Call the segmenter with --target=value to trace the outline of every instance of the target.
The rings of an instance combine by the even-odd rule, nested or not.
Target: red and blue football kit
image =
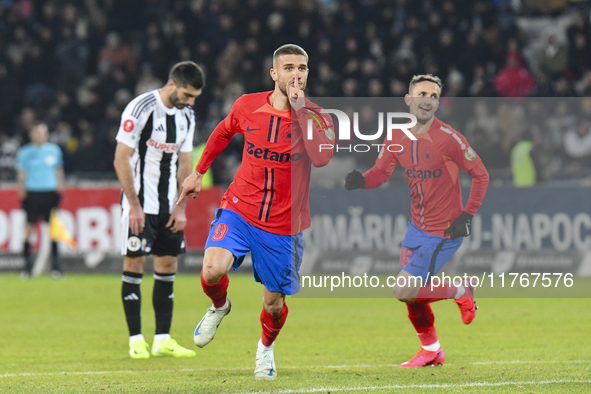
[[[437,274],[462,244],[463,238],[448,239],[443,232],[464,212],[474,215],[482,204],[489,180],[488,174],[478,155],[472,150],[464,136],[448,125],[435,118],[429,130],[416,136],[418,140],[411,140],[406,136],[399,142],[405,149],[395,153],[383,149],[374,166],[364,174],[366,181],[365,188],[374,188],[387,181],[395,167],[400,164],[406,176],[411,190],[412,206],[412,219],[402,244],[400,259],[400,269],[415,277],[420,277],[424,286]],[[435,319],[430,302],[454,298],[460,307],[463,322],[468,325],[474,317],[476,311],[472,290],[463,285],[447,282],[441,282],[439,287],[422,286],[413,302],[407,302],[408,315],[419,337],[422,347],[415,357],[399,366],[411,367],[442,364],[445,359],[445,355],[439,343],[434,324]],[[459,177],[460,167],[472,177],[472,186],[466,208],[463,207]]]
[[[411,190],[412,206],[412,222],[424,232],[442,237],[444,232],[464,210],[473,216],[482,203],[488,184],[488,174],[480,158],[469,145],[465,137],[448,125],[435,118],[429,130],[416,136],[417,140],[412,140],[405,135],[397,143],[403,146],[404,150],[395,153],[382,149],[374,166],[363,175],[366,179],[365,189],[374,188],[386,182],[398,164],[403,168]],[[460,167],[472,177],[473,181],[469,198],[465,210],[463,206],[459,176]]]
[[[382,149],[374,166],[363,175],[366,179],[365,189],[374,188],[386,182],[398,164],[402,167],[408,181],[411,191],[412,204],[411,208],[412,220],[402,245],[402,250],[400,260],[401,268],[415,276],[420,276],[425,281],[437,273],[445,263],[461,245],[463,238],[452,240],[445,237],[444,231],[465,211],[473,216],[482,203],[488,184],[489,176],[481,160],[469,145],[465,137],[448,125],[435,118],[428,131],[417,135],[417,140],[412,140],[405,135],[397,142],[404,148],[399,152],[391,152],[387,149]],[[463,206],[459,176],[460,167],[473,178],[471,191],[466,207]]]
[[[196,168],[199,173],[205,173],[215,158],[228,144],[236,132],[244,134],[245,142],[242,163],[222,200],[221,208],[230,209],[238,213],[248,222],[261,229],[275,234],[290,235],[297,234],[310,226],[310,215],[308,199],[311,164],[322,166],[328,163],[333,153],[332,149],[320,149],[320,144],[334,144],[334,129],[329,115],[320,115],[320,108],[307,101],[306,107],[296,112],[297,122],[292,122],[292,111],[280,111],[271,106],[269,102],[271,91],[244,95],[237,100],[228,116],[216,127],[208,141],[203,154]],[[314,131],[312,140],[305,139],[302,130],[307,130],[308,112],[325,119],[327,130],[321,130],[317,123],[313,122]]]
[[[236,133],[244,134],[245,143],[242,162],[230,186],[224,195],[205,248],[213,246],[221,247],[231,251],[236,258],[235,270],[248,252],[252,253],[255,280],[263,283],[267,289],[291,295],[299,290],[298,271],[303,251],[301,231],[310,226],[309,187],[311,165],[324,166],[330,161],[334,150],[325,148],[334,144],[334,129],[329,115],[321,115],[319,107],[307,101],[305,107],[298,111],[279,111],[269,104],[271,92],[244,95],[237,100],[228,116],[216,127],[209,139],[196,169],[200,173],[205,173],[216,156],[225,148]],[[312,139],[306,138],[309,113],[324,120],[322,127],[314,121]],[[327,145],[320,149],[321,144]]]

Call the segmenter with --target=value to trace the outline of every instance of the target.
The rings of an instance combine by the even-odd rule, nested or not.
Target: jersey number
[[[215,229],[212,238],[213,241],[218,241],[222,240],[225,236],[228,229],[227,225],[222,223],[217,225]]]

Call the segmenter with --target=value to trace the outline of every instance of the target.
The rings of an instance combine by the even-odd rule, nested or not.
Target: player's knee
[[[170,256],[154,256],[154,260],[155,266],[156,271],[160,273],[175,273],[177,269],[177,261],[176,257]]]
[[[208,283],[216,283],[226,274],[226,270],[222,266],[218,265],[211,261],[204,260],[204,264],[202,270],[202,275],[204,280]]]
[[[264,306],[264,307],[267,312],[273,316],[278,316],[281,312],[283,308],[283,300],[279,301],[281,302],[276,302],[272,304],[267,304],[265,301]]]
[[[393,292],[395,296],[399,301],[403,302],[410,303],[414,302],[416,297],[414,293],[415,293],[415,289],[407,287],[393,287]]]
[[[143,273],[145,261],[146,260],[144,256],[132,257],[126,256],[124,259],[124,271],[138,273]]]

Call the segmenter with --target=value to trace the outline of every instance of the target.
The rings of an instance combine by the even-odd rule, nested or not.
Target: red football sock
[[[211,299],[214,307],[219,308],[224,306],[226,302],[227,292],[229,281],[228,275],[226,274],[216,283],[211,284],[206,282],[203,277],[203,270],[201,273],[201,282],[204,293]]]
[[[433,302],[441,300],[454,298],[456,295],[459,288],[449,281],[442,282],[436,287],[431,288],[431,283],[427,284],[421,287],[416,298],[416,302],[421,302],[426,303]]]
[[[421,302],[416,302],[414,303],[407,303],[407,307],[409,312],[408,316],[412,323],[419,337],[422,346],[428,346],[433,344],[438,341],[436,331],[434,325],[434,317],[431,306],[427,303]]]
[[[263,308],[260,317],[262,328],[262,342],[264,346],[271,346],[277,337],[286,320],[288,313],[288,308],[285,302],[283,308],[278,316],[273,316]]]

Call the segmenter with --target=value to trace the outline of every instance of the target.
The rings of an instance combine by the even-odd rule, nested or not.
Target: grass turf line
[[[279,378],[273,382],[255,382],[252,377],[257,342],[260,335],[261,287],[248,275],[231,275],[229,293],[233,303],[232,313],[225,318],[213,342],[203,349],[197,349],[198,357],[190,359],[167,359],[131,360],[127,354],[127,332],[120,297],[121,275],[71,275],[59,282],[43,276],[24,283],[16,274],[0,276],[2,315],[0,374],[0,392],[30,393],[95,392],[164,392],[233,393],[262,391],[323,392],[327,390],[382,392],[462,392],[582,393],[591,391],[591,345],[587,337],[591,327],[591,299],[480,299],[477,317],[469,327],[463,325],[456,305],[447,300],[433,304],[440,341],[446,353],[446,363],[443,367],[402,370],[394,365],[408,360],[418,349],[419,343],[408,319],[405,306],[394,299],[288,299],[291,313],[274,349]],[[183,345],[192,348],[192,332],[210,303],[202,293],[198,275],[181,275],[175,280],[175,309],[171,334]],[[154,319],[151,301],[153,278],[146,274],[142,286],[143,334],[151,345],[154,328]]]

